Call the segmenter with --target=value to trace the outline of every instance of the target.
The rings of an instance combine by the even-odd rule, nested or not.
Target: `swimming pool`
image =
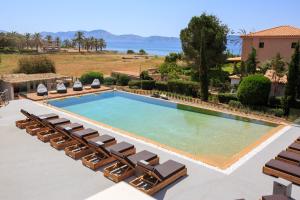
[[[54,106],[90,119],[130,133],[138,138],[142,138],[184,154],[193,158],[221,168],[226,167],[244,153],[246,149],[256,144],[269,133],[276,125],[259,121],[251,120],[222,113],[208,111],[197,108],[157,99],[116,91],[102,93],[49,101],[50,105]]]

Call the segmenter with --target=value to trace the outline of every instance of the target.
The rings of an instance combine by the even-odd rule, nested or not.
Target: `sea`
[[[164,56],[167,55],[172,52],[177,53],[178,53],[182,52],[182,48],[181,45],[180,40],[175,40],[177,41],[173,41],[151,42],[111,42],[107,41],[107,50],[111,50],[120,52],[125,53],[129,49],[134,51],[137,52],[141,49],[143,49],[150,55]],[[240,55],[241,53],[241,42],[239,37],[234,37],[230,36],[228,39],[227,44],[227,50],[231,53],[235,55]]]

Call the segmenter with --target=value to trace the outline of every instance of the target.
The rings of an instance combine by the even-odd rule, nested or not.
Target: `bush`
[[[140,74],[140,79],[143,80],[153,80],[149,75],[148,71],[142,71]]]
[[[155,88],[155,81],[153,80],[142,80],[141,83],[142,89],[147,90],[151,90]]]
[[[130,80],[129,76],[122,74],[118,74],[116,78],[116,84],[120,86],[127,86],[129,81],[130,81]]]
[[[239,101],[234,100],[230,100],[228,104],[230,106],[236,108],[243,108],[243,106],[241,102]]]
[[[146,55],[147,54],[145,50],[144,49],[140,49],[139,52],[140,55]]]
[[[136,53],[132,50],[127,50],[127,54],[133,54]]]
[[[232,100],[236,101],[238,100],[238,99],[236,94],[228,93],[219,93],[218,95],[218,99],[220,103],[227,103],[225,104],[230,103],[228,102]]]
[[[115,85],[116,83],[116,78],[112,77],[105,77],[104,80],[104,84],[109,86],[110,85]]]
[[[174,80],[170,80],[172,81],[168,81],[168,91],[171,92],[181,94],[188,96],[198,97],[199,84],[196,82],[188,81]]]
[[[277,97],[273,96],[269,98],[269,106],[275,108],[281,107],[280,108],[282,107],[281,100],[282,97]]]
[[[90,84],[92,83],[94,79],[99,79],[100,83],[103,83],[104,81],[103,74],[99,72],[88,72],[84,74],[80,77],[80,81],[84,84]]]
[[[29,57],[24,57],[19,59],[19,67],[16,72],[19,73],[31,74],[42,73],[55,73],[56,71],[54,62],[48,58],[44,56],[31,56]]]
[[[128,83],[129,88],[134,89],[140,89],[141,85],[141,81],[137,80],[130,80]]]
[[[245,105],[265,105],[267,104],[270,91],[271,87],[271,81],[267,78],[262,75],[251,75],[243,79],[238,88],[238,90],[237,95],[240,102]]]
[[[278,117],[283,117],[285,113],[283,109],[271,109],[268,111],[272,114],[273,114]]]
[[[158,90],[163,91],[168,91],[168,86],[167,82],[157,81],[155,84],[155,88]]]

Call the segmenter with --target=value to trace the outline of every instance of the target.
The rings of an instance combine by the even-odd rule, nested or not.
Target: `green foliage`
[[[98,72],[90,71],[92,72],[88,72],[82,75],[81,74],[80,81],[84,84],[90,84],[92,83],[94,79],[99,79],[100,83],[103,83],[104,81],[103,74],[99,72]]]
[[[104,80],[104,84],[107,85],[115,85],[116,83],[116,78],[112,77],[105,77]]]
[[[284,97],[277,97],[273,96],[269,98],[269,103],[267,104],[271,107],[275,108],[282,107],[282,98]]]
[[[271,86],[271,81],[267,78],[262,75],[251,75],[243,79],[238,88],[238,90],[237,95],[239,100],[242,104],[247,105],[259,106],[266,105],[268,101],[268,97],[270,92]]]
[[[19,64],[18,68],[16,72],[19,73],[31,74],[42,73],[55,73],[56,71],[54,62],[50,59],[44,56],[33,56],[29,57],[24,57],[19,59]]]
[[[237,101],[238,99],[236,94],[228,93],[219,93],[218,95],[218,99],[220,103],[230,103],[228,102],[232,100]]]
[[[290,102],[289,106],[293,106],[291,105],[295,104],[295,100],[297,96],[297,91],[300,95],[300,75],[299,77],[300,69],[300,50],[299,43],[298,43],[295,48],[295,51],[289,64],[288,73],[288,82],[286,86],[285,92],[285,96],[286,98],[289,97],[291,102]]]
[[[147,90],[151,90],[155,88],[155,81],[153,80],[142,80],[141,83],[142,89]]]
[[[139,52],[140,55],[146,55],[147,54],[145,50],[144,49],[140,49]]]
[[[127,54],[135,54],[134,50],[127,50]]]
[[[140,89],[141,87],[141,81],[139,80],[130,80],[128,83],[129,88],[134,89]]]
[[[181,60],[182,58],[182,54],[178,53],[168,53],[170,54],[165,57],[165,62],[168,63],[173,63],[171,62],[175,63],[178,61],[176,60]]]
[[[246,61],[246,70],[248,74],[254,74],[256,71],[257,63],[258,63],[256,58],[257,52],[256,54],[256,49],[254,48],[252,48],[252,50],[248,57],[248,59]]]
[[[241,61],[240,68],[240,72],[243,77],[247,74],[246,67],[246,65],[244,61]]]
[[[220,22],[220,20],[216,16],[204,14],[198,17],[193,17],[189,23],[187,28],[183,29],[180,34],[180,37],[184,54],[186,58],[190,61],[194,63],[195,69],[198,71],[201,88],[201,99],[207,101],[208,99],[208,86],[209,82],[208,73],[209,68],[213,67],[224,62],[227,56],[224,53],[226,49],[228,27]]]
[[[269,113],[274,115],[278,117],[283,117],[285,114],[284,110],[281,108],[274,108],[276,109],[271,109],[270,108]]]
[[[228,104],[230,107],[239,108],[243,108],[244,107],[242,103],[239,101],[234,100],[230,100]]]
[[[148,71],[142,71],[140,74],[140,79],[143,80],[153,80],[149,75]]]
[[[182,70],[182,68],[178,65],[177,64],[172,62],[170,63],[164,62],[166,63],[164,63],[160,65],[158,70],[162,77],[162,79],[166,79],[170,80],[174,79],[178,79],[180,74],[181,74]]]
[[[130,81],[130,77],[128,75],[122,74],[118,74],[116,77],[116,84],[120,86],[127,86],[129,81]]]
[[[233,74],[240,74],[240,71],[236,63],[233,65]]]
[[[161,81],[157,81],[155,84],[155,88],[158,90],[163,91],[168,91],[168,83],[166,82]]]
[[[198,97],[199,84],[196,82],[189,81],[175,80],[170,80],[172,81],[168,81],[168,91],[171,92],[181,94],[188,96]]]

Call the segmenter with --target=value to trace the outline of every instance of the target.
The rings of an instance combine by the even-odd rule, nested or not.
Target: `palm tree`
[[[102,37],[100,40],[99,38],[98,44],[101,52],[104,48],[106,48],[106,46],[107,46],[105,41]]]
[[[61,45],[61,41],[59,37],[56,37],[55,39],[56,45],[59,49]]]
[[[47,35],[46,38],[48,46],[50,46],[52,43],[52,36],[51,35]]]
[[[31,34],[30,33],[26,33],[25,35],[26,47],[28,50],[30,41],[31,37]]]
[[[41,34],[39,33],[34,33],[33,38],[34,43],[36,47],[37,52],[40,45],[41,47],[42,41]]]
[[[81,51],[81,47],[83,43],[84,39],[84,33],[82,31],[78,31],[78,33],[77,31],[75,35],[74,42],[75,40],[78,45],[79,51],[80,52]]]

